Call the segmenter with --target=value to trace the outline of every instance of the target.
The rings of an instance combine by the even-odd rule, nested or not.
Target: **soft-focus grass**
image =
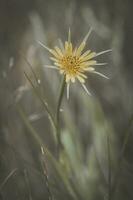
[[[41,6],[43,2],[39,1],[36,3],[37,9],[34,13],[25,14],[24,10],[19,13],[18,9],[14,10],[14,6],[8,6],[8,12],[12,11],[11,17],[6,14],[6,21],[1,17],[4,22],[1,31],[0,38],[2,42],[1,51],[1,72],[0,81],[1,85],[0,94],[1,115],[0,128],[0,199],[31,199],[87,199],[117,199],[119,200],[132,199],[132,118],[130,119],[132,111],[132,72],[131,62],[126,62],[130,57],[131,51],[129,45],[130,41],[128,36],[128,30],[131,26],[130,21],[132,18],[129,13],[130,3],[124,2],[116,1],[108,6],[109,1],[103,1],[99,5],[98,1],[90,2],[69,2],[61,1],[59,5],[56,1],[46,2]],[[92,97],[89,97],[83,93],[79,85],[72,86],[69,101],[66,100],[66,95],[64,95],[60,114],[61,138],[64,148],[61,152],[60,161],[57,158],[55,136],[49,121],[46,110],[37,96],[34,96],[35,91],[23,74],[25,72],[37,87],[37,84],[29,67],[22,56],[18,53],[20,49],[31,64],[39,81],[40,85],[41,98],[45,96],[45,102],[49,103],[50,108],[52,113],[55,115],[61,79],[55,71],[44,69],[43,64],[49,64],[48,54],[41,48],[37,45],[36,40],[40,40],[51,47],[56,43],[58,36],[65,40],[69,26],[71,26],[73,39],[75,43],[87,32],[90,25],[95,29],[88,43],[88,47],[98,51],[108,48],[113,48],[112,54],[107,57],[103,57],[102,60],[109,62],[109,67],[99,69],[99,71],[104,72],[110,76],[109,82],[94,76],[89,76],[87,84],[92,93]],[[12,57],[15,63],[11,64]],[[16,108],[16,102],[19,107],[19,109]],[[17,19],[17,13],[20,15]]]
[[[86,148],[83,147],[82,134],[78,129],[79,129],[77,124],[75,125],[73,120],[71,111],[67,112],[64,110],[60,117],[64,123],[64,127],[60,128],[60,138],[62,146],[59,150],[60,156],[59,158],[54,154],[47,149],[49,148],[45,146],[42,140],[39,135],[32,126],[24,111],[20,105],[17,107],[20,115],[32,138],[33,137],[42,151],[42,158],[45,162],[44,163],[45,171],[44,175],[49,197],[47,198],[56,199],[60,199],[64,194],[65,189],[66,193],[64,198],[68,199],[67,195],[72,199],[94,199],[98,197],[100,199],[107,199],[111,200],[115,195],[117,184],[116,178],[119,179],[119,177],[116,172],[119,171],[121,166],[119,166],[118,161],[121,162],[116,155],[116,148],[115,137],[113,129],[103,113],[102,109],[96,98],[86,96],[86,94],[79,95],[79,102],[82,102],[82,108],[86,110],[86,117],[89,116],[89,121],[90,129],[86,138],[86,140],[90,143],[86,143]],[[36,79],[36,85],[33,84],[31,79],[25,74],[27,78],[34,90],[36,95],[39,99],[47,113],[49,118],[49,109],[47,110],[48,103],[44,100],[44,96],[41,96]],[[122,149],[122,155],[128,141],[127,133],[125,137],[124,143]],[[61,101],[59,104],[57,101],[57,106],[60,111]],[[64,185],[64,189],[62,190],[59,189],[60,185]],[[55,143],[55,152],[57,147]],[[50,114],[52,117],[55,114]],[[58,135],[54,136],[58,138]],[[91,139],[91,142],[88,141]],[[62,92],[62,90],[58,92]]]

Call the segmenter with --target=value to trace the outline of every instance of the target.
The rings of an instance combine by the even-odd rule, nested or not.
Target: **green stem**
[[[56,129],[57,143],[57,150],[58,156],[62,145],[61,143],[61,139],[60,124],[60,109],[62,101],[65,88],[66,83],[65,80],[65,75],[62,80],[62,81],[59,94],[57,105],[56,114],[55,118],[56,124]]]

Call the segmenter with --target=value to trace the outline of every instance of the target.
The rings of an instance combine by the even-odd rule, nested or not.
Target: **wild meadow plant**
[[[112,50],[106,50],[99,53],[93,52],[90,50],[88,50],[84,52],[83,51],[86,45],[87,40],[91,32],[91,28],[79,46],[74,48],[72,43],[71,40],[71,33],[69,28],[68,39],[69,40],[65,42],[65,46],[60,39],[60,43],[61,42],[60,48],[56,46],[54,49],[51,49],[46,46],[39,41],[39,44],[51,53],[53,57],[49,57],[54,63],[54,65],[46,65],[46,67],[51,68],[58,70],[63,77],[63,80],[61,84],[61,88],[58,101],[56,117],[56,128],[58,131],[59,122],[59,118],[60,108],[65,87],[66,85],[67,91],[67,99],[69,99],[69,93],[70,83],[74,83],[78,80],[85,91],[88,95],[91,95],[86,86],[85,85],[85,81],[87,77],[86,73],[88,72],[97,74],[107,79],[108,79],[108,77],[95,70],[94,66],[101,65],[106,65],[106,63],[97,63],[96,59],[95,61],[94,59],[98,56],[108,52]],[[58,146],[60,146],[61,145],[60,134],[57,130],[57,138]]]
[[[118,175],[116,179],[112,173],[116,170],[117,174],[119,174],[120,165],[116,165],[116,161],[115,150],[110,147],[114,142],[114,135],[112,126],[105,117],[97,99],[93,97],[85,84],[87,77],[87,73],[93,73],[107,79],[107,76],[97,71],[96,68],[101,65],[105,65],[108,63],[100,63],[96,61],[96,58],[102,54],[110,52],[112,50],[105,50],[99,53],[90,50],[84,51],[87,41],[87,40],[91,32],[91,28],[79,46],[74,47],[71,40],[71,31],[68,32],[68,39],[64,45],[60,39],[60,47],[56,46],[53,48],[49,48],[41,42],[37,42],[50,53],[53,64],[51,65],[45,65],[46,68],[51,68],[57,70],[62,77],[62,80],[60,86],[55,113],[52,112],[49,104],[46,100],[45,96],[40,93],[40,83],[38,82],[38,78],[31,65],[30,67],[35,80],[35,84],[25,71],[25,76],[31,85],[36,95],[39,99],[44,109],[48,116],[52,130],[55,143],[56,151],[54,154],[45,146],[39,135],[32,126],[25,114],[22,108],[18,106],[19,112],[30,132],[37,142],[40,148],[42,156],[42,162],[43,174],[45,178],[46,186],[48,193],[47,199],[51,200],[58,199],[74,199],[76,200],[81,199],[86,200],[91,199],[104,199],[113,200],[115,196],[116,190],[118,183]],[[66,90],[68,104],[69,104],[70,92],[70,86],[77,83],[76,82],[80,83],[85,92],[84,97],[85,98],[79,97],[83,104],[88,110],[90,117],[92,135],[94,143],[92,144],[85,150],[79,136],[78,125],[72,124],[72,113],[63,112],[61,115],[61,107],[63,99]],[[66,126],[66,127],[62,129],[61,123],[63,116]],[[124,142],[122,155],[123,155],[127,141],[128,136]],[[78,94],[76,90],[74,94]],[[98,158],[102,156],[102,160]],[[72,129],[69,127],[75,127]]]

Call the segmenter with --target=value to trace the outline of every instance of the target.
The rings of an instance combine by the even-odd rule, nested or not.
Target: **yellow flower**
[[[103,51],[99,53],[93,52],[90,50],[88,50],[84,52],[83,51],[86,45],[87,40],[91,32],[91,28],[90,30],[83,40],[79,46],[74,48],[71,41],[71,36],[70,31],[69,29],[68,37],[68,41],[66,41],[64,46],[60,40],[61,48],[55,46],[54,49],[51,49],[47,47],[39,41],[39,44],[49,51],[52,55],[53,56],[49,58],[54,62],[54,65],[52,66],[47,65],[46,67],[53,68],[59,70],[61,74],[62,74],[66,77],[65,78],[67,85],[67,97],[69,97],[69,90],[70,82],[74,83],[77,79],[79,81],[87,93],[88,94],[90,95],[90,93],[87,89],[85,85],[85,81],[87,78],[86,73],[88,72],[95,73],[103,77],[108,79],[108,77],[96,71],[95,70],[94,66],[99,65],[104,65],[107,63],[97,63],[97,61],[93,58],[95,58],[100,55],[110,51],[110,50]]]

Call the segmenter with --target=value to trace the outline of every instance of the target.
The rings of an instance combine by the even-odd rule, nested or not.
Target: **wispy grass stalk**
[[[129,121],[128,126],[125,132],[125,136],[123,142],[121,150],[120,159],[119,157],[118,165],[115,178],[113,186],[112,185],[111,196],[112,196],[111,199],[115,199],[115,196],[119,185],[120,177],[122,169],[123,160],[125,151],[130,137],[131,132],[130,131],[131,128],[133,124],[133,115],[132,115]]]
[[[0,192],[6,184],[13,175],[15,175],[18,170],[17,168],[16,168],[12,170],[4,180],[0,186]]]
[[[42,99],[40,92],[39,91],[33,83],[27,74],[24,72],[25,76],[31,85],[35,93],[41,102],[43,106],[43,107],[47,113],[48,115],[48,117],[50,121],[51,125],[53,128],[53,132],[55,133],[57,128],[56,125],[55,121],[54,120],[53,114],[52,114],[48,105],[48,104],[44,98],[44,96]],[[55,135],[55,139],[56,141],[56,137]]]
[[[62,144],[61,143],[60,126],[60,109],[63,97],[65,87],[66,83],[65,80],[65,75],[63,78],[61,84],[58,98],[56,111],[55,116],[55,120],[54,117],[50,110],[49,106],[44,97],[42,99],[42,97],[38,88],[37,88],[29,77],[27,73],[25,71],[24,74],[27,79],[31,85],[35,93],[41,102],[48,115],[48,117],[53,128],[53,132],[55,133],[54,135],[57,145],[57,154],[58,156],[61,149]],[[34,71],[32,66],[22,53],[21,54],[23,57],[25,61],[29,66],[34,77],[37,84],[40,88],[39,82],[38,84],[38,79],[35,72]]]
[[[26,115],[24,111],[20,105],[17,105],[17,109],[26,127],[28,128],[29,132],[31,135],[35,140],[39,146],[43,147],[43,148],[45,155],[49,160],[55,168],[59,176],[66,187],[66,188],[70,194],[73,198],[75,200],[77,200],[77,196],[72,187],[67,176],[65,176],[64,172],[61,165],[60,164],[53,156],[51,153],[46,147],[43,143],[43,142],[38,134],[29,121],[27,116]]]
[[[45,178],[46,187],[48,192],[48,200],[54,200],[54,199],[50,186],[49,182],[49,178],[47,168],[46,160],[45,159],[45,155],[43,147],[41,147],[41,151],[43,158],[42,156],[41,162],[43,173],[43,174]]]
[[[65,75],[63,78],[61,84],[58,98],[56,111],[55,116],[55,120],[53,115],[54,114],[52,114],[48,105],[48,104],[44,98],[43,96],[43,99],[38,89],[33,83],[32,81],[26,73],[24,71],[24,74],[27,79],[31,85],[35,93],[41,102],[48,115],[48,117],[50,121],[53,128],[53,132],[56,134],[54,134],[57,145],[57,154],[59,158],[59,156],[62,144],[61,145],[61,140],[60,123],[60,110],[63,97],[66,83],[65,80]],[[38,80],[32,68],[31,69],[33,74],[37,83],[38,83]]]
[[[30,184],[29,181],[28,172],[25,168],[24,171],[24,175],[26,184],[29,194],[29,200],[33,200],[31,192]]]
[[[111,189],[112,185],[111,184],[112,176],[111,161],[111,153],[110,144],[110,140],[109,133],[107,133],[107,147],[108,161],[108,200],[109,200],[113,199],[111,197]]]
[[[55,141],[56,143],[57,141],[56,135],[55,135],[57,131],[55,130],[57,129],[56,124],[54,120],[54,117],[51,111],[47,102],[46,101],[44,95],[43,98],[40,92],[40,85],[38,81],[39,80],[34,71],[32,66],[25,56],[24,56],[22,52],[19,52],[20,54],[23,58],[26,63],[30,68],[33,75],[35,79],[36,83],[39,87],[39,88],[34,85],[34,84],[26,72],[24,72],[24,74],[27,80],[28,80],[34,91],[34,92],[38,98],[41,102],[43,106],[43,107],[47,113],[48,115],[49,121],[50,119],[51,127],[52,125]]]

